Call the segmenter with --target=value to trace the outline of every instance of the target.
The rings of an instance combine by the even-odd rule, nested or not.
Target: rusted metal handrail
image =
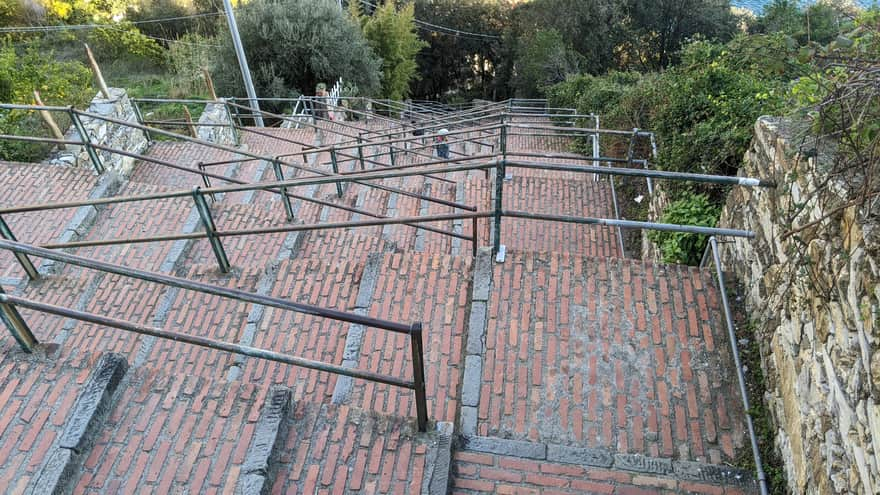
[[[0,316],[25,351],[32,352],[34,345],[38,343],[15,307],[20,306],[129,331],[235,353],[397,386],[414,390],[419,431],[426,431],[428,422],[424,373],[423,332],[421,323],[405,324],[337,310],[299,303],[290,300],[233,289],[113,264],[16,242],[0,239],[0,248],[13,252],[62,262],[104,272],[237,300],[385,330],[410,336],[413,350],[413,381],[408,381],[395,377],[287,355],[271,351],[178,333],[52,305],[6,294],[0,288]],[[29,335],[30,341],[18,338]]]

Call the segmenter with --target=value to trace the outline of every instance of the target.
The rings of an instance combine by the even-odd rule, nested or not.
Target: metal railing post
[[[747,425],[760,489],[762,495],[767,495],[769,490],[765,473],[763,469],[761,457],[751,413],[750,404],[737,343],[731,311],[726,291],[725,282],[716,237],[712,235],[709,240],[713,256],[720,293],[734,361],[736,367],[739,386],[745,412]]]
[[[133,108],[137,122],[141,125],[145,125],[142,112],[136,99],[130,99]],[[144,133],[147,140],[148,144],[152,144],[153,140],[150,131],[146,130],[145,129]]]
[[[413,378],[418,427],[419,431],[423,432],[427,431],[428,417],[426,395],[423,342],[423,329],[421,323],[414,323],[411,327],[410,332],[413,360]]]
[[[392,167],[395,166],[395,156],[394,145],[392,144],[390,145],[389,146],[389,150],[390,164]]]
[[[207,203],[199,187],[194,187],[192,193],[196,207],[206,232],[207,236],[218,262],[221,272],[228,273],[231,267],[220,239],[216,234],[216,228]]]
[[[294,214],[286,186],[280,186],[279,188],[281,192],[281,197],[285,210],[288,222],[293,221],[294,217]],[[277,159],[272,160],[272,164],[275,176],[278,181],[285,181],[281,167],[281,162]]]
[[[210,189],[212,186],[209,177],[204,173],[206,168],[203,162],[197,162],[197,168],[202,172],[201,176],[204,184],[206,188]],[[212,191],[209,195],[212,201],[216,203],[216,196]]]
[[[39,277],[39,273],[27,255],[15,252],[14,255],[26,273],[30,280],[37,280]],[[5,220],[0,215],[0,237],[7,240],[18,242]]]
[[[635,140],[639,131],[639,128],[633,128],[631,137],[628,148],[627,155],[627,166],[631,168],[634,155],[634,150]]]
[[[339,169],[338,162],[337,151],[334,146],[330,151],[332,169],[334,174],[339,175]],[[337,194],[340,199],[343,195],[343,188],[341,182],[337,180],[336,184]]]
[[[14,305],[6,301],[5,296],[5,292],[0,286],[0,317],[24,352],[30,353],[33,352],[34,347],[39,343],[22,317]]]
[[[477,255],[478,246],[477,246],[479,238],[478,235],[478,218],[472,218],[472,230],[473,228],[472,237],[472,255],[475,259]]]
[[[361,136],[358,136],[357,140],[358,146],[357,151],[358,149],[358,157],[360,162],[360,166],[362,171],[365,170],[365,163],[364,158],[363,145],[362,143],[363,141]]]
[[[495,186],[494,223],[493,254],[497,256],[501,248],[501,228],[503,205],[503,186],[505,174],[506,164],[505,160],[499,160],[496,165]]]
[[[86,150],[86,152],[96,171],[99,175],[104,173],[105,169],[101,160],[95,149],[93,147],[89,136],[82,122],[72,106],[71,105],[68,112],[74,126],[79,134],[82,144]]]
[[[230,128],[234,142],[236,146],[240,145],[240,138],[238,134],[235,122],[229,105],[226,99],[222,99],[226,114],[230,124]],[[241,123],[239,117],[239,126]]]

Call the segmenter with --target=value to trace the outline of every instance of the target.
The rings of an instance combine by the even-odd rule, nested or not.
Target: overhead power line
[[[20,33],[43,32],[53,32],[75,30],[85,30],[101,28],[114,27],[112,22],[107,24],[89,24],[67,25],[26,26],[8,27],[4,27],[0,28],[0,33]],[[182,16],[128,22],[129,24],[136,25],[169,22],[173,21],[222,15],[220,11]]]
[[[458,29],[431,23],[429,22],[414,18],[414,22],[423,30],[454,36],[479,39],[502,39],[499,35],[463,31]],[[367,0],[360,0],[362,4],[375,8],[379,7],[378,5]]]

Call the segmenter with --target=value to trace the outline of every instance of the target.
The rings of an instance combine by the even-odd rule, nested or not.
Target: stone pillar
[[[147,137],[143,131],[97,118],[82,116],[81,120],[91,143],[133,153],[142,153],[148,146]],[[118,88],[109,88],[110,98],[106,99],[99,92],[88,107],[88,113],[138,124],[135,111],[124,89]],[[92,167],[89,156],[84,147],[71,145],[66,147],[48,159],[48,163],[62,165]],[[126,176],[132,169],[135,159],[106,151],[96,150],[106,170],[112,171]],[[65,139],[79,141],[81,137],[74,125],[65,133]]]
[[[197,130],[197,137],[202,140],[214,143],[228,145],[237,145],[236,132],[234,128],[234,123],[227,107],[222,99],[217,103],[207,103],[199,118]]]

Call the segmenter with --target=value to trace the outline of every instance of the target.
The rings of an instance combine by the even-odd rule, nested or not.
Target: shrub
[[[410,84],[418,75],[416,56],[422,48],[429,45],[419,39],[414,18],[414,4],[409,4],[398,10],[392,1],[386,0],[370,17],[360,17],[364,34],[373,52],[382,59],[381,92],[382,97],[395,100],[402,100],[410,94]],[[356,3],[352,2],[349,8],[357,13]]]
[[[91,85],[91,72],[80,62],[60,62],[55,60],[52,53],[48,53],[38,45],[31,45],[19,54],[12,45],[0,46],[0,97],[2,101],[25,104],[33,103],[33,90],[39,90],[46,105],[71,105],[82,106],[88,102],[94,94]],[[32,112],[9,111],[0,111],[0,133],[15,135],[48,135],[38,114]],[[48,146],[3,139],[0,143],[0,159],[12,161],[38,161],[45,157],[49,150]],[[55,114],[56,119],[63,130],[67,122],[61,115]]]
[[[318,82],[331,82],[340,77],[355,84],[364,92],[370,94],[379,88],[379,61],[370,49],[359,28],[335,2],[328,0],[255,0],[241,6],[236,12],[237,22],[252,74],[257,93],[262,97],[289,97],[300,93],[312,94]],[[234,70],[236,58],[228,29],[222,28],[216,42],[222,46],[212,51],[212,75],[219,94],[242,97],[245,93],[238,69]]]
[[[664,223],[697,226],[714,227],[720,215],[721,207],[712,203],[706,194],[686,194],[682,197],[670,203],[664,211],[659,221]],[[705,247],[707,237],[705,235],[660,231],[649,231],[648,238],[659,247],[664,263],[679,263],[695,265],[699,263],[702,252]]]

